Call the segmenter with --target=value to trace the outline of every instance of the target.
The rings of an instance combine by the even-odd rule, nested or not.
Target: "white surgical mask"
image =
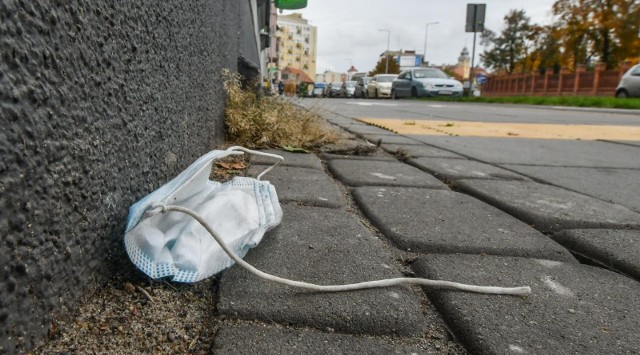
[[[498,287],[467,285],[448,281],[413,278],[399,278],[340,285],[319,285],[282,278],[262,272],[242,260],[247,251],[258,244],[266,231],[278,225],[282,219],[282,213],[274,187],[268,182],[260,181],[261,176],[283,161],[282,156],[249,150],[241,147],[232,147],[224,151],[215,150],[200,158],[173,180],[131,206],[125,234],[125,247],[132,262],[147,275],[153,278],[172,276],[175,282],[195,282],[216,274],[236,262],[241,266],[258,277],[285,285],[321,292],[339,292],[410,284],[492,294],[526,295],[532,291],[529,287]],[[208,180],[213,161],[231,155],[243,154],[242,152],[268,156],[279,159],[278,163],[262,172],[257,179],[238,177],[224,184]]]
[[[226,150],[214,150],[200,158],[174,179],[131,206],[124,238],[127,252],[131,260],[139,269],[152,278],[173,276],[172,280],[178,282],[195,282],[216,274],[234,263],[202,225],[188,215],[177,213],[151,213],[147,211],[157,205],[179,205],[199,213],[232,250],[241,257],[260,242],[265,232],[277,226],[282,221],[282,212],[274,187],[267,181],[259,181],[260,177],[282,161],[281,156],[253,151],[240,147],[232,147]],[[213,161],[231,155],[243,155],[243,151],[280,159],[278,163],[263,172],[258,178],[236,177],[225,184],[209,180]]]

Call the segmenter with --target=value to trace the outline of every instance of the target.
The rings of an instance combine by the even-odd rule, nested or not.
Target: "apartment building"
[[[278,16],[277,22],[278,26],[277,34],[278,42],[278,70],[281,71],[288,67],[304,71],[309,78],[316,78],[317,27],[309,25],[307,20],[303,18],[301,14],[295,13],[290,15]]]

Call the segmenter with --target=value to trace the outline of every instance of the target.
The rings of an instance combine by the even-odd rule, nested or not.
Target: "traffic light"
[[[289,10],[293,10],[305,8],[307,5],[307,0],[275,0],[275,4],[276,8],[280,9]]]

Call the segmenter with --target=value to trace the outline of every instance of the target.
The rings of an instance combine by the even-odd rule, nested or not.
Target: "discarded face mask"
[[[126,250],[132,262],[143,272],[154,279],[170,276],[177,282],[196,282],[216,274],[234,263],[203,225],[189,215],[180,213],[152,213],[160,206],[169,205],[180,206],[194,211],[207,221],[208,225],[236,255],[242,257],[260,242],[265,232],[277,226],[282,221],[282,212],[274,186],[267,181],[260,181],[261,177],[284,160],[281,156],[249,150],[241,147],[232,147],[226,150],[214,150],[201,157],[175,178],[130,207],[124,239]],[[213,161],[232,155],[241,155],[245,152],[274,158],[279,160],[256,178],[236,177],[225,184],[209,180]]]
[[[268,182],[260,181],[261,177],[284,160],[282,156],[249,150],[241,147],[232,147],[224,151],[213,151],[200,158],[173,180],[131,206],[125,236],[125,247],[132,262],[147,275],[153,278],[172,276],[175,282],[195,282],[211,276],[236,263],[257,277],[285,285],[320,292],[342,292],[365,289],[387,287],[410,284],[488,294],[515,295],[526,295],[532,292],[529,286],[514,287],[503,287],[468,285],[449,281],[414,278],[398,278],[339,285],[320,285],[287,279],[265,273],[257,269],[242,259],[249,250],[260,242],[265,232],[279,224],[282,219],[282,213],[274,187]],[[223,184],[208,180],[213,161],[231,155],[243,154],[245,152],[277,158],[278,162],[261,173],[256,179],[239,177]]]

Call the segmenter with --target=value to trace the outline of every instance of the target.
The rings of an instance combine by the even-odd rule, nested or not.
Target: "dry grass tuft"
[[[254,92],[240,88],[241,75],[226,69],[223,71],[224,87],[227,93],[227,106],[225,112],[225,123],[229,140],[236,144],[251,148],[270,148],[287,146],[311,149],[336,141],[338,137],[333,133],[323,128],[323,120],[315,110],[308,111],[298,107],[280,98],[272,97],[258,97]]]

